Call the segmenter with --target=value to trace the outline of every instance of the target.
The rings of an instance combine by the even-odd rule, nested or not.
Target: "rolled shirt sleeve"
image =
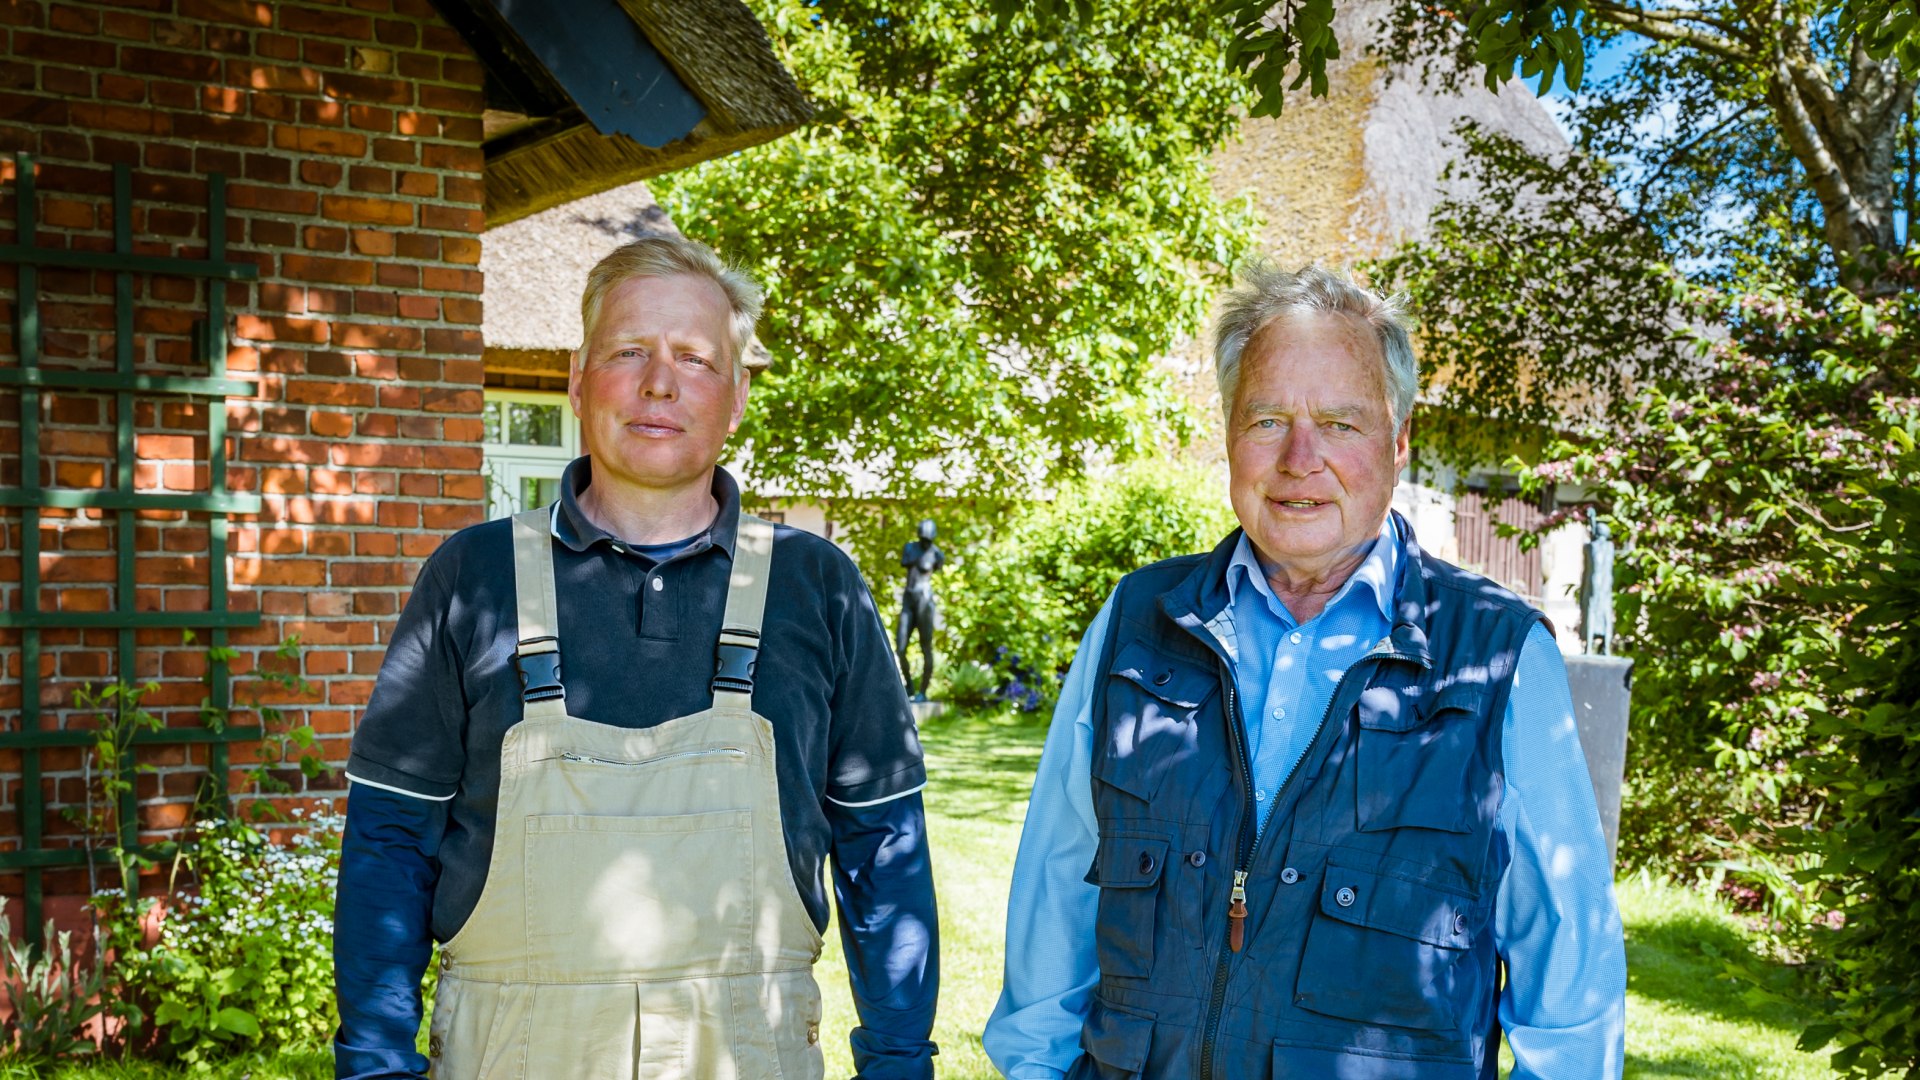
[[[1580,740],[1565,667],[1550,631],[1536,624],[1523,647],[1504,719],[1503,752],[1507,784],[1500,817],[1512,857],[1498,889],[1494,928],[1496,945],[1509,970],[1498,1013],[1516,1062],[1511,1080],[1569,1080],[1623,1075],[1626,972],[1623,931],[1613,891],[1612,869]]]
[[[1003,990],[983,1034],[983,1048],[997,1067],[1013,1080],[1050,1080],[1063,1075],[1081,1055],[1079,1035],[1091,994],[1099,979],[1091,929],[1097,913],[1098,888],[1083,880],[1097,850],[1098,830],[1091,794],[1092,705],[1100,674],[1097,670],[1113,604],[1111,595],[1082,638],[1055,710],[1036,776],[1013,872],[1008,911]]]

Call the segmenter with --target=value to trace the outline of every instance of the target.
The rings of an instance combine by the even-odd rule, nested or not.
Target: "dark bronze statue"
[[[944,566],[945,556],[935,544],[936,525],[927,518],[918,524],[918,539],[905,545],[900,564],[906,568],[906,583],[902,593],[902,605],[897,625],[896,648],[906,686],[915,701],[925,702],[934,662],[934,633],[937,627],[937,610],[932,589],[932,576]],[[917,634],[922,652],[922,665],[917,691],[908,654],[910,639]]]

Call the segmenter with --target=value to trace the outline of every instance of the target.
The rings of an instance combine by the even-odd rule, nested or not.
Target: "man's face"
[[[597,320],[570,373],[569,394],[594,471],[593,482],[614,489],[668,491],[703,482],[721,455],[725,440],[739,426],[747,398],[748,376],[737,376],[730,352],[730,307],[720,287],[703,277],[679,275],[625,280],[606,292]]]
[[[1389,508],[1394,485],[1409,456],[1408,428],[1393,425],[1381,352],[1373,333],[1363,324],[1339,315],[1313,315],[1270,323],[1251,338],[1243,351],[1239,386],[1227,427],[1232,502],[1237,516],[1259,553],[1268,561],[1308,575],[1335,567],[1374,539]]]

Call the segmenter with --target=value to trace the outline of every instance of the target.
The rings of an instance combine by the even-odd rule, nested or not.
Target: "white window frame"
[[[552,447],[490,442],[483,442],[483,473],[487,479],[487,495],[490,517],[506,517],[521,509],[514,502],[523,479],[558,477],[569,462],[580,454],[578,423],[564,391],[527,390],[485,387],[482,398],[490,410],[497,402],[559,406],[561,418],[561,445]]]

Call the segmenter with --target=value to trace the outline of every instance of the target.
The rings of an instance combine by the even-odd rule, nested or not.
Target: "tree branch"
[[[1654,40],[1682,43],[1719,57],[1741,63],[1756,63],[1760,56],[1753,44],[1737,35],[1712,33],[1683,24],[1687,22],[1707,22],[1704,18],[1689,17],[1678,13],[1640,8],[1607,0],[1593,0],[1589,8],[1595,16],[1620,28]]]

